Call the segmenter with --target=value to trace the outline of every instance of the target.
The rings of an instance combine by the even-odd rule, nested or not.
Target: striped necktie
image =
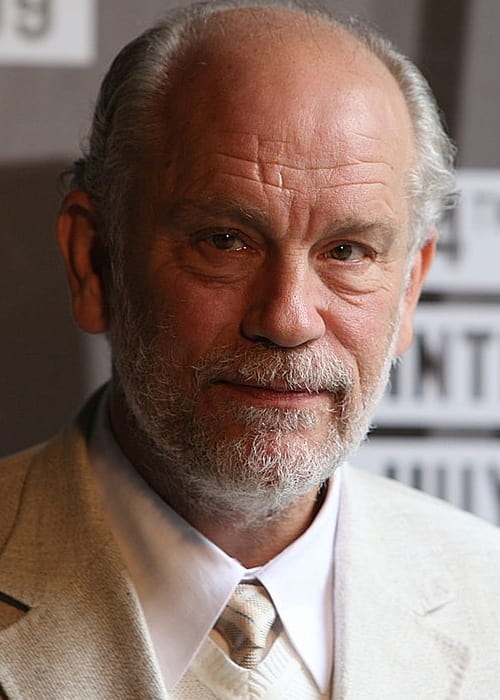
[[[276,620],[276,611],[264,587],[259,582],[238,584],[228,604],[216,623],[215,628],[227,642],[231,659],[240,666],[250,669],[255,667],[265,656],[275,638],[273,627]]]

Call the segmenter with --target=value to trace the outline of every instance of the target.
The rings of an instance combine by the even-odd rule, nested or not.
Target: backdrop
[[[345,0],[344,11],[360,14],[383,30],[421,67],[434,89],[459,148],[461,202],[457,211],[443,223],[438,261],[429,280],[417,318],[416,342],[394,373],[390,389],[378,413],[375,430],[355,461],[365,468],[392,475],[500,523],[500,271],[500,138],[499,40],[500,2],[491,0]],[[64,278],[53,238],[53,221],[58,203],[58,175],[78,154],[78,145],[84,139],[100,79],[114,54],[125,42],[162,15],[170,3],[159,0],[0,0],[0,258],[2,265],[0,311],[0,454],[9,453],[47,437],[69,420],[81,402],[110,372],[105,340],[83,337],[71,322]]]

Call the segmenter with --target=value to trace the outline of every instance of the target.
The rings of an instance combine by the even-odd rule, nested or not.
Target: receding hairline
[[[339,22],[325,15],[310,13],[304,8],[294,7],[287,7],[280,5],[247,5],[243,4],[239,6],[216,8],[210,15],[203,19],[199,18],[195,20],[192,25],[196,39],[227,38],[225,34],[227,29],[234,30],[240,23],[247,37],[251,36],[249,43],[250,47],[255,34],[250,34],[250,26],[253,21],[257,30],[267,31],[270,37],[274,30],[288,30],[296,28],[309,27],[311,36],[315,28],[352,37],[361,44],[362,42],[345,26]]]
[[[214,71],[220,63],[229,62],[234,58],[237,78],[243,82],[248,81],[248,75],[238,72],[244,64],[256,67],[260,57],[252,50],[252,43],[240,41],[240,31],[246,36],[250,33],[258,48],[269,39],[271,61],[282,53],[286,56],[286,49],[293,53],[293,47],[299,45],[299,52],[293,54],[306,70],[315,70],[315,59],[332,68],[331,86],[341,83],[346,67],[359,70],[355,80],[359,86],[365,83],[371,86],[376,82],[398,100],[402,108],[412,146],[415,145],[414,126],[406,98],[396,78],[387,65],[362,39],[342,24],[328,17],[312,15],[301,9],[278,6],[236,6],[215,11],[206,18],[195,20],[188,35],[171,57],[170,70],[158,93],[158,109],[161,113],[162,104],[167,104],[171,116],[176,110],[170,99],[177,89],[188,92],[196,82],[196,73],[203,70]],[[299,42],[304,37],[311,39],[309,47],[316,50],[315,55]],[[290,71],[293,76],[302,66],[296,62]],[[283,52],[279,52],[279,41],[287,39]],[[283,69],[283,60],[276,60],[278,73]],[[346,80],[350,85],[355,84],[350,74]],[[271,71],[272,63],[265,63],[265,67]],[[252,32],[251,21],[259,33]],[[330,83],[324,82],[326,89]]]
[[[215,10],[205,18],[195,18],[187,35],[172,56],[172,66],[175,70],[170,75],[169,85],[164,86],[167,90],[194,58],[209,53],[223,55],[231,47],[236,47],[242,56],[245,51],[251,59],[256,56],[252,49],[252,41],[257,42],[268,39],[271,47],[284,38],[286,43],[309,38],[312,46],[316,46],[320,53],[320,39],[336,40],[335,52],[337,57],[342,48],[350,49],[352,56],[359,55],[368,59],[372,68],[375,64],[396,88],[405,103],[405,97],[397,80],[387,65],[367,44],[357,33],[344,24],[327,15],[300,7],[276,5],[245,4],[232,7],[224,7]],[[246,37],[251,36],[251,42],[240,41],[239,31]],[[326,61],[334,61],[332,52],[324,56]],[[250,26],[253,21],[254,29]]]

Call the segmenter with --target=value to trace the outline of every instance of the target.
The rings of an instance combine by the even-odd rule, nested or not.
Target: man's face
[[[277,511],[322,482],[362,439],[386,379],[393,353],[404,349],[408,322],[414,299],[404,292],[408,267],[409,205],[405,189],[412,158],[411,127],[403,100],[386,71],[348,39],[330,34],[290,43],[277,57],[266,42],[249,53],[235,44],[196,58],[170,97],[175,107],[168,131],[167,160],[159,165],[126,242],[123,273],[126,290],[114,293],[111,333],[116,377],[140,432],[171,481],[218,508]]]

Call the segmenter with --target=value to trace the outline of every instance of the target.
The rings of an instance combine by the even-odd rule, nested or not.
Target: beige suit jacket
[[[500,696],[500,534],[494,527],[400,485],[348,468],[345,473],[335,560],[335,651],[334,696],[335,700],[498,700]],[[161,700],[167,699],[135,593],[106,524],[88,470],[87,431],[94,407],[91,401],[74,425],[48,444],[0,462],[0,696],[13,700]]]

